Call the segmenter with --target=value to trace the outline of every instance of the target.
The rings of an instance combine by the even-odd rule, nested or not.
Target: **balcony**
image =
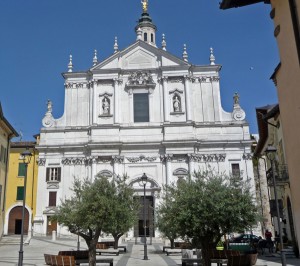
[[[289,183],[289,179],[288,168],[286,164],[277,164],[275,168],[275,175],[276,185],[279,186],[283,186]],[[272,168],[269,168],[267,171],[267,178],[268,184],[269,186],[273,186]]]

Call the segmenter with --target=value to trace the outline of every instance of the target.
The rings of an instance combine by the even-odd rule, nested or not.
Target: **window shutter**
[[[56,198],[57,192],[49,192],[49,208],[50,206],[55,207],[56,205]]]
[[[24,194],[24,187],[17,187],[17,200],[23,200]]]
[[[46,182],[48,182],[50,177],[50,168],[46,168]]]
[[[60,183],[61,179],[61,167],[59,167],[58,170],[57,181],[59,181]]]
[[[19,163],[18,174],[18,176],[25,176],[26,166],[25,168],[25,163]]]

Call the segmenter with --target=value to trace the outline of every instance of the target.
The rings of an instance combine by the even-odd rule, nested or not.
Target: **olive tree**
[[[109,219],[106,220],[103,227],[103,232],[110,234],[114,237],[114,248],[117,249],[118,247],[118,242],[121,236],[128,232],[130,228],[132,228],[136,222],[138,218],[138,213],[140,205],[136,198],[133,196],[134,192],[132,188],[126,184],[125,179],[126,181],[126,176],[122,177],[124,178],[116,179],[115,186],[116,190],[112,197],[110,201],[110,206]]]
[[[75,179],[72,189],[73,195],[69,198],[62,200],[61,204],[59,205],[53,218],[57,220],[59,224],[68,228],[70,232],[79,235],[85,240],[89,250],[89,266],[96,266],[96,245],[100,235],[103,230],[108,228],[108,224],[115,222],[116,218],[116,213],[119,213],[119,206],[126,206],[126,210],[128,211],[128,215],[122,219],[117,218],[119,224],[127,224],[121,229],[128,228],[133,221],[136,214],[132,198],[133,198],[133,191],[126,183],[126,178],[118,179],[113,178],[110,180],[104,177],[96,177],[93,182],[87,179],[83,180]],[[125,194],[127,196],[121,196]]]
[[[254,199],[248,183],[243,181],[239,178],[235,178],[222,174],[218,174],[212,170],[195,172],[192,177],[188,177],[185,181],[181,182],[176,185],[172,184],[165,187],[164,203],[172,210],[169,215],[170,223],[167,218],[165,220],[176,228],[180,236],[184,239],[191,241],[194,247],[202,249],[205,258],[205,250],[214,248],[223,235],[233,232],[237,232],[249,229],[258,222],[258,214]],[[161,215],[166,215],[167,212],[157,209]],[[208,259],[205,264],[209,264]]]

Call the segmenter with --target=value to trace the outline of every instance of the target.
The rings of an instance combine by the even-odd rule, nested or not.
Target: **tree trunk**
[[[96,248],[97,240],[94,239],[90,241],[90,244],[88,248],[89,248],[89,266],[96,266]]]
[[[174,249],[175,245],[175,240],[173,239],[169,239],[170,241],[171,249]]]
[[[118,244],[119,238],[123,235],[113,235],[114,239],[114,249],[118,249]]]
[[[214,249],[215,249],[215,245],[210,243],[209,241],[204,241],[201,243],[202,249],[202,254],[204,265],[205,266],[211,266],[211,250]]]

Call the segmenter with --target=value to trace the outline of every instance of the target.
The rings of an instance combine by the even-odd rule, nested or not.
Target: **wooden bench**
[[[118,245],[118,249],[123,249],[123,253],[124,251],[126,254],[127,250],[127,246],[123,245],[119,246]]]
[[[198,258],[182,258],[182,266],[193,265],[195,264],[193,263],[197,263],[197,265],[202,265],[202,259]]]
[[[120,252],[119,249],[108,249],[107,244],[108,243],[104,243],[98,242],[96,245],[96,254],[97,254],[101,255],[102,253],[113,254],[117,255],[118,256]]]
[[[175,254],[182,253],[182,250],[180,249],[165,249],[166,255],[168,256],[172,254]]]
[[[69,250],[67,251],[59,251],[58,255],[67,256],[74,256],[75,260],[82,259],[88,259],[89,257],[89,251],[87,250]]]
[[[103,258],[99,259],[96,259],[96,264],[99,263],[105,263],[111,265],[109,266],[113,266],[113,259],[111,258]],[[85,263],[85,264],[89,263],[89,260],[87,259],[79,259],[77,260],[76,261],[76,265],[79,265]]]
[[[47,265],[56,266],[75,266],[75,260],[74,256],[66,256],[56,255],[44,254],[45,261]]]
[[[117,249],[96,249],[96,254],[101,255],[102,253],[107,254],[116,254],[114,255],[119,256],[120,251],[119,249],[115,250]]]

